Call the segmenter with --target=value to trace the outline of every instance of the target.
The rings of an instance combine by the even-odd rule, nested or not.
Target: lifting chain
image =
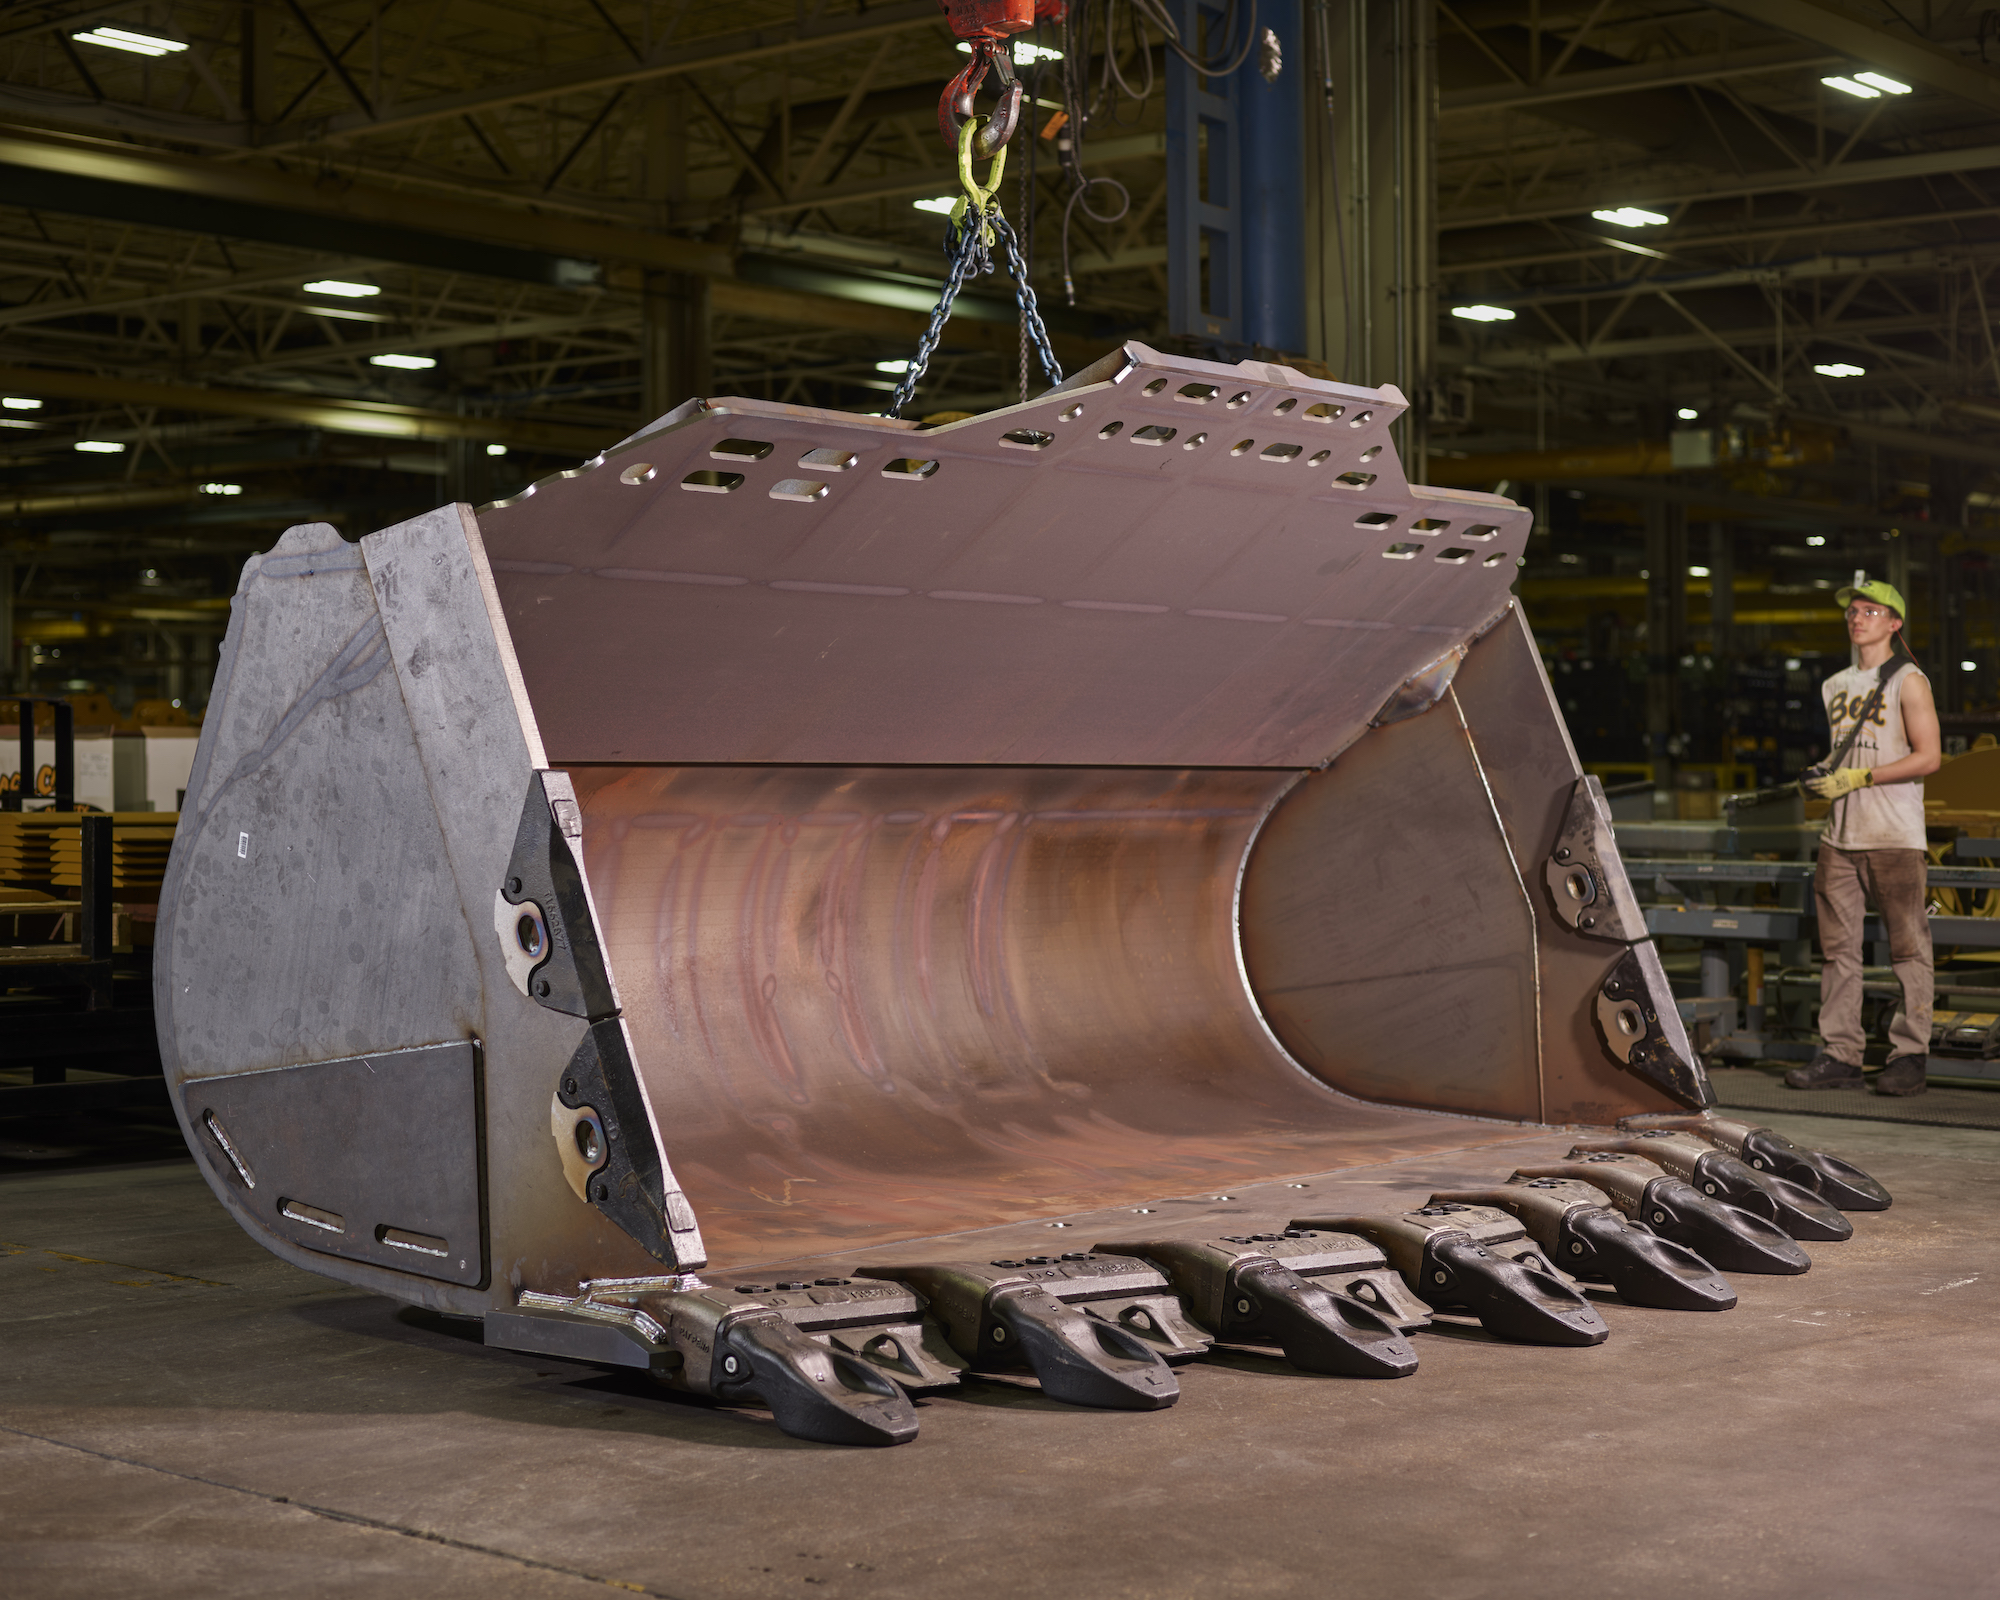
[[[928,367],[966,279],[992,272],[992,248],[999,243],[1015,286],[1022,327],[1052,385],[1061,382],[1063,375],[1052,348],[1014,231],[1001,212],[998,196],[1007,155],[1003,144],[994,156],[984,185],[972,173],[972,160],[979,138],[980,118],[968,118],[958,129],[958,166],[963,194],[947,220],[944,248],[952,263],[939,302],[933,310],[915,354],[894,393],[886,415],[899,418]]]

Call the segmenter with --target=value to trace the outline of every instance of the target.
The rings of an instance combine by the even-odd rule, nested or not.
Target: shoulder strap
[[[1879,670],[1878,682],[1863,705],[1853,726],[1824,764],[1826,771],[1838,768],[1855,743],[1863,727],[1884,704],[1886,691],[1896,675],[1912,659],[1900,653],[1893,653]]]

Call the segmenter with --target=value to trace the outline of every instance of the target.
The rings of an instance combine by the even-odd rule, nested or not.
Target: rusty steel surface
[[[1238,865],[1259,817],[1291,776],[1263,771],[936,769],[575,768],[588,867],[645,1083],[716,1261],[738,1263],[825,1252],[1433,1149],[1464,1138],[1467,1125],[1360,1104],[1314,1082],[1271,1043],[1239,972],[1231,907]]]
[[[1322,382],[1274,364],[1223,366],[1129,346],[1068,389],[932,431],[872,418],[730,398],[688,408],[584,466],[480,512],[479,523],[529,699],[557,763],[966,763],[1305,767],[1326,760],[1360,733],[1390,690],[1505,607],[1530,515],[1498,496],[1408,486],[1386,429],[1407,406],[1400,393]]]

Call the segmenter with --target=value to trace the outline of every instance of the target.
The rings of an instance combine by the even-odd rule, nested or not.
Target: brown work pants
[[[1865,1038],[1862,1022],[1865,908],[1872,899],[1888,931],[1893,972],[1902,990],[1903,1005],[1890,1030],[1890,1057],[1929,1054],[1934,981],[1932,942],[1926,909],[1927,856],[1918,849],[1876,849],[1848,852],[1822,842],[1818,854],[1815,883],[1819,938],[1823,959],[1820,1029],[1826,1052],[1849,1065],[1862,1065]]]

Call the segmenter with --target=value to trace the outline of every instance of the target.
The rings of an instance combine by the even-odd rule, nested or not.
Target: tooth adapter
[[[1842,1211],[1867,1211],[1889,1209],[1893,1197],[1880,1183],[1858,1166],[1819,1150],[1801,1147],[1769,1128],[1710,1113],[1642,1113],[1620,1118],[1619,1128],[1634,1132],[1660,1130],[1689,1134],[1741,1160],[1755,1172],[1768,1173],[1810,1191]]]
[[[1546,1254],[1576,1278],[1610,1283],[1628,1303],[1664,1309],[1726,1310],[1738,1303],[1735,1291],[1721,1274],[1694,1252],[1624,1220],[1603,1191],[1573,1179],[1518,1178],[1509,1184],[1433,1194],[1430,1206],[1452,1203],[1499,1208],[1517,1220]]]
[[[1400,1324],[1405,1317],[1421,1325],[1429,1320],[1428,1310],[1411,1300],[1379,1250],[1360,1237],[1292,1229],[1286,1232],[1224,1237],[1198,1241],[1166,1240],[1098,1244],[1100,1253],[1140,1257],[1167,1277],[1191,1319],[1216,1340],[1229,1344],[1278,1345],[1290,1363],[1306,1371],[1350,1376],[1401,1377],[1415,1371],[1418,1359]],[[1367,1301],[1342,1290],[1346,1285],[1368,1294]]]
[[[1161,1410],[1177,1401],[1180,1389],[1166,1359],[1187,1360],[1209,1347],[1209,1336],[1187,1322],[1170,1284],[1157,1269],[1135,1258],[1076,1252],[1060,1258],[1038,1257],[915,1265],[864,1265],[856,1269],[860,1276],[908,1284],[924,1296],[950,1347],[979,1371],[1029,1370],[1050,1397],[1079,1405],[1128,1410]]]
[[[1357,1234],[1378,1246],[1412,1291],[1438,1311],[1469,1311],[1493,1335],[1516,1342],[1587,1347],[1605,1341],[1610,1331],[1597,1312],[1558,1269],[1553,1268],[1516,1219],[1496,1208],[1444,1203],[1393,1216],[1296,1219],[1291,1227]]]
[[[1635,1155],[1651,1161],[1712,1199],[1723,1200],[1775,1224],[1797,1240],[1840,1241],[1852,1237],[1853,1225],[1836,1209],[1813,1192],[1766,1172],[1759,1172],[1720,1149],[1692,1135],[1662,1130],[1647,1130],[1578,1141],[1571,1156],[1608,1152]]]
[[[1794,1275],[1810,1270],[1811,1259],[1803,1248],[1775,1224],[1728,1203],[1711,1198],[1640,1156],[1600,1151],[1523,1167],[1510,1180],[1552,1178],[1579,1181],[1603,1192],[1618,1211],[1631,1222],[1688,1249],[1721,1271],[1771,1275]]]

